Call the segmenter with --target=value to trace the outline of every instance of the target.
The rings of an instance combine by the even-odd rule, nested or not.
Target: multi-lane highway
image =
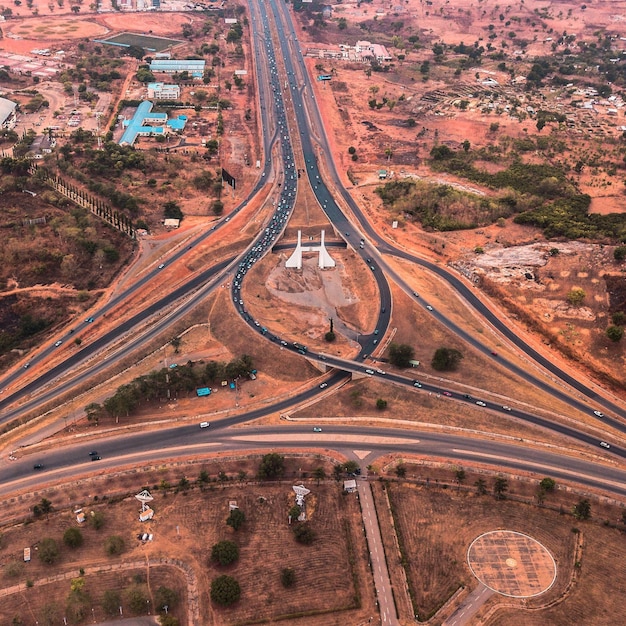
[[[498,319],[463,282],[444,269],[392,247],[373,230],[340,182],[330,162],[325,167],[334,176],[333,187],[341,192],[369,242],[341,210],[323,179],[317,158],[328,148],[311,86],[288,12],[271,0],[267,5],[251,6],[251,22],[254,38],[256,70],[259,77],[259,107],[264,134],[265,162],[255,189],[237,210],[241,210],[256,192],[271,179],[280,189],[272,216],[246,251],[236,259],[231,259],[200,274],[174,292],[130,319],[12,394],[0,400],[0,409],[29,393],[32,398],[21,407],[3,412],[1,419],[6,422],[21,413],[55,397],[106,368],[110,364],[101,361],[84,368],[80,375],[52,388],[45,385],[73,369],[160,311],[192,293],[198,294],[152,327],[141,340],[160,332],[175,319],[179,319],[226,276],[232,276],[232,297],[235,308],[247,323],[262,335],[288,349],[342,370],[328,379],[330,386],[346,378],[345,372],[356,372],[398,384],[410,385],[416,393],[433,393],[458,403],[468,403],[516,417],[598,447],[599,439],[520,410],[422,382],[410,380],[355,361],[347,361],[309,351],[302,342],[287,341],[247,313],[242,294],[242,284],[252,266],[271,250],[284,231],[294,207],[300,178],[291,138],[293,131],[298,133],[307,180],[336,230],[372,270],[380,291],[379,315],[375,334],[361,336],[360,360],[373,351],[389,325],[392,304],[387,275],[391,277],[440,322],[479,349],[488,349],[463,329],[453,323],[416,294],[385,262],[379,253],[393,254],[419,264],[443,277],[495,326],[501,330],[532,358],[550,366],[550,371],[588,397],[597,399],[596,394],[546,361],[500,323]],[[64,342],[151,280],[165,267],[163,263],[58,341]],[[588,406],[499,357],[501,365],[581,410],[591,410]],[[320,393],[316,385],[304,394],[267,408],[263,414],[280,411]],[[167,260],[167,264],[174,263],[233,216],[229,216]],[[266,7],[271,10],[284,67],[278,66]],[[221,421],[220,428],[258,417],[261,413],[254,412]],[[115,357],[123,356],[136,349],[139,338],[128,341]],[[3,379],[3,386],[14,384],[20,376],[18,372]],[[626,455],[621,447],[613,445],[611,452],[619,456]],[[607,419],[608,424],[623,429],[622,421]],[[54,347],[40,353],[39,359],[44,359]],[[111,450],[112,456],[122,454],[124,449]],[[291,106],[285,107],[284,92]],[[620,407],[615,407],[615,414],[621,414]],[[145,445],[153,445],[147,437]],[[16,472],[21,464],[12,466]],[[319,153],[314,144],[323,149]]]

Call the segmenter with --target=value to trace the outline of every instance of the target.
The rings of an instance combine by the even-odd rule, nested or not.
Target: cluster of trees
[[[422,181],[399,180],[389,182],[376,189],[376,193],[380,196],[386,207],[399,214],[408,214],[419,220],[423,227],[439,231],[446,231],[472,228],[493,222],[500,218],[511,214],[511,206],[502,198],[487,198],[445,185],[440,185]]]
[[[501,216],[516,212],[515,223],[532,225],[541,228],[547,238],[564,237],[571,239],[587,238],[592,239],[609,238],[614,241],[626,240],[626,216],[619,214],[588,214],[591,198],[586,194],[580,194],[567,179],[563,170],[559,167],[545,164],[529,164],[516,160],[504,170],[494,173],[476,168],[473,163],[478,156],[483,156],[481,150],[475,154],[468,150],[454,151],[442,143],[431,149],[431,165],[435,170],[451,172],[492,188],[513,190],[519,197],[509,195],[499,200],[499,208],[506,211]],[[388,202],[401,198],[405,201],[411,190],[409,181],[393,181],[392,186],[385,185],[379,195]],[[479,207],[489,215],[489,205]],[[492,212],[491,219],[500,216]]]
[[[127,384],[120,386],[115,393],[102,404],[92,403],[85,407],[85,412],[88,419],[95,421],[107,415],[116,418],[129,415],[136,410],[141,402],[149,402],[166,397],[168,390],[173,397],[182,392],[193,392],[196,388],[206,386],[225,379],[236,379],[249,374],[254,369],[252,359],[249,355],[243,355],[227,363],[211,361],[205,364],[191,362],[172,368],[163,368],[137,378]]]

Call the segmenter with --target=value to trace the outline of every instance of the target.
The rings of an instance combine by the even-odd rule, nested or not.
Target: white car
[[[512,410],[511,407],[504,405],[502,407],[503,410],[510,411]]]
[[[60,340],[54,343],[55,347],[59,347],[62,343],[62,341]]]
[[[610,444],[604,441],[601,441],[599,445],[604,448],[609,449],[610,449]]]
[[[480,401],[476,401],[476,405],[483,407],[487,406],[486,405],[486,403],[482,401],[478,400]]]
[[[593,413],[598,417],[603,418],[604,416],[604,415],[601,411],[597,410],[594,410]]]
[[[210,426],[210,422],[206,421],[200,423],[200,428],[208,428]]]
[[[327,382],[324,382],[319,385],[320,390],[321,389],[327,388],[328,384]]]

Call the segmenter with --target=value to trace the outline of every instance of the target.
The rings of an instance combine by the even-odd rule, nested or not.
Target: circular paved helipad
[[[556,581],[556,565],[554,559],[546,547],[528,535],[512,531],[492,531],[481,535],[474,540],[468,549],[467,558],[469,566],[476,578],[491,590],[510,597],[525,598],[536,596],[546,592]]]

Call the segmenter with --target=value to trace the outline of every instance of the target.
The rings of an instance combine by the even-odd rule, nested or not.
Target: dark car
[[[102,459],[103,458],[99,455],[95,455],[91,457],[91,461],[98,461]]]
[[[43,470],[44,467],[43,464],[35,464],[33,467],[34,470],[36,471]]]
[[[91,451],[89,454],[90,457],[98,456],[98,452],[94,450],[95,451]]]

